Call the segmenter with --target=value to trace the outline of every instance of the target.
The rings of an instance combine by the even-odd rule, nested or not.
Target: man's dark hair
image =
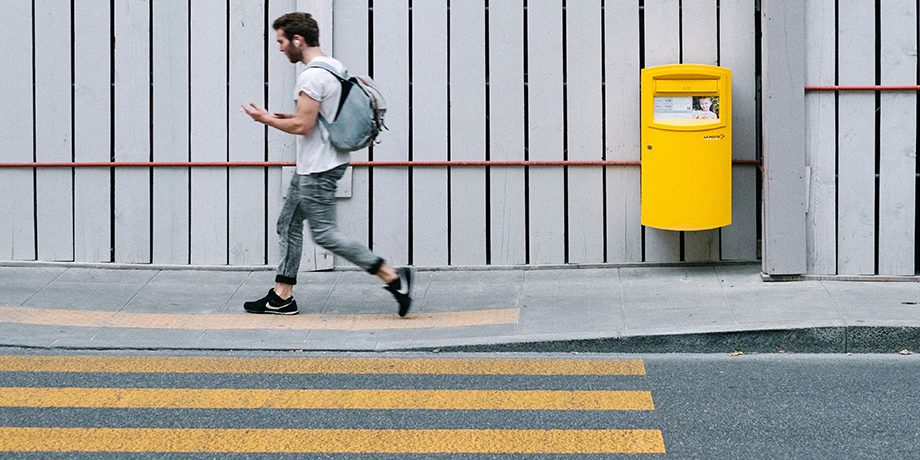
[[[311,47],[319,46],[319,29],[316,21],[311,14],[303,12],[291,12],[283,15],[276,19],[272,26],[275,31],[281,29],[288,40],[292,40],[295,35],[299,35],[303,37],[307,45]]]

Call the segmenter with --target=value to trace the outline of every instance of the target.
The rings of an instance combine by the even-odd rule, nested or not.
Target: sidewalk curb
[[[728,353],[738,351],[746,353],[815,353],[823,354],[846,353],[896,353],[902,350],[920,351],[920,327],[901,326],[831,326],[825,327],[678,334],[645,335],[564,340],[527,341],[526,336],[520,341],[507,341],[498,343],[454,344],[443,346],[429,345],[421,347],[390,347],[381,342],[377,348],[316,348],[264,347],[210,347],[104,346],[87,347],[71,346],[43,346],[0,343],[0,354],[6,349],[89,351],[219,352],[302,352],[371,353],[408,352],[518,353],[577,353]]]
[[[920,327],[857,326],[822,327],[722,332],[611,337],[606,338],[470,345],[457,345],[446,347],[413,348],[412,351],[477,352],[540,352],[635,353],[726,353],[735,351],[761,353],[894,353],[902,350],[920,350]]]

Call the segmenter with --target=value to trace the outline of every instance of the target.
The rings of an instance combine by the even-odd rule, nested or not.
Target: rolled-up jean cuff
[[[366,270],[370,274],[375,275],[379,272],[380,268],[383,264],[385,262],[383,258],[378,257],[376,261]]]
[[[277,283],[281,283],[291,285],[296,285],[297,281],[296,278],[287,277],[279,274],[280,275],[276,275],[275,282]]]

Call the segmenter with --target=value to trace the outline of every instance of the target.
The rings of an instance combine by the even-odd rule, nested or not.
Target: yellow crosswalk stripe
[[[450,358],[282,358],[208,357],[134,357],[112,356],[33,356],[5,355],[0,357],[0,372],[92,372],[115,373],[232,373],[255,374],[399,374],[502,375],[645,375],[644,363],[640,360],[574,359],[548,359],[484,358],[480,359]]]
[[[447,453],[587,454],[666,453],[661,430],[381,430],[305,429],[166,429],[144,428],[0,428],[0,451],[89,452],[138,452],[307,453],[311,452],[350,453],[407,453],[424,454]]]
[[[40,388],[2,387],[0,391],[0,406],[11,407],[158,408],[254,409],[259,408],[290,409],[410,409],[457,410],[654,410],[651,391],[481,390],[339,390],[321,389],[299,390],[225,389],[69,388]]]

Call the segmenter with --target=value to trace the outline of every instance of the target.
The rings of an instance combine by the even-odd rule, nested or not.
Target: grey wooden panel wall
[[[915,92],[839,91],[841,92],[806,92],[806,158],[808,165],[807,272],[817,274],[868,275],[914,275],[917,270],[916,220],[917,202],[917,101]],[[917,7],[915,2],[904,0],[877,2],[870,0],[829,0],[822,2],[806,2],[804,11],[806,84],[815,86],[846,85],[917,85]]]
[[[400,80],[396,88],[385,87],[399,124],[406,123],[400,111],[409,111],[409,152],[389,159],[444,160],[562,160],[639,159],[638,79],[641,61],[647,66],[682,62],[732,66],[735,72],[735,159],[756,160],[755,2],[718,2],[714,0],[647,0],[643,2],[484,0],[480,2],[443,1],[420,3],[407,0],[374,5],[368,16],[374,35],[373,62],[386,62],[386,69],[374,68],[377,80],[389,78],[390,67],[407,59],[412,63],[403,76],[411,82],[407,100]],[[756,170],[748,165],[735,167],[734,225],[725,229],[685,233],[643,229],[639,222],[639,168],[625,167],[569,167],[414,169],[407,178],[410,198],[395,215],[387,202],[380,216],[374,195],[372,234],[375,249],[381,248],[378,236],[394,234],[405,215],[411,215],[408,249],[412,262],[421,265],[666,261],[751,260],[756,258]],[[360,1],[336,2],[336,21],[353,22]],[[400,132],[385,133],[375,152],[391,152],[387,144],[405,145]],[[403,192],[404,180],[400,175],[392,191]],[[375,185],[379,175],[395,173],[374,171]]]
[[[28,43],[0,55],[1,94],[41,122],[65,120],[48,130],[33,130],[32,117],[4,117],[3,161],[294,161],[293,137],[253,124],[239,110],[240,103],[257,102],[279,112],[293,112],[293,87],[297,70],[278,50],[271,21],[294,8],[313,12],[321,23],[323,46],[357,73],[371,73],[388,95],[387,130],[375,148],[354,153],[353,160],[639,160],[639,73],[642,66],[683,62],[727,65],[734,70],[735,158],[755,159],[754,1],[679,0],[481,0],[386,0],[203,0],[185,3],[160,0],[88,0],[74,3],[72,15],[49,15],[60,7],[54,0],[13,0],[0,4],[0,32],[6,42]],[[741,259],[756,258],[755,168],[736,166],[732,226],[717,231],[676,233],[643,228],[639,222],[639,168],[634,166],[560,167],[402,168],[353,168],[350,197],[338,201],[341,228],[395,264],[430,265],[536,264]],[[285,183],[280,168],[1,169],[0,259],[101,261],[176,264],[274,264],[278,258],[275,224]],[[57,41],[72,41],[72,50],[60,47],[61,56],[35,55],[36,70],[7,62],[32,62],[32,21],[59,20]],[[305,237],[303,269],[332,268],[333,258]]]

